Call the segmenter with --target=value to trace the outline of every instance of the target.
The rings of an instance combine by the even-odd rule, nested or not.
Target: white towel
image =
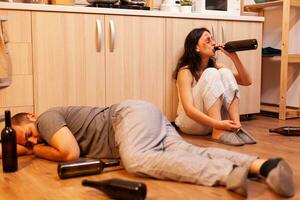
[[[12,70],[11,69],[11,58],[9,52],[9,51],[6,45],[8,42],[7,35],[3,26],[3,22],[1,19],[0,24],[0,88],[6,87],[10,85],[11,83]]]

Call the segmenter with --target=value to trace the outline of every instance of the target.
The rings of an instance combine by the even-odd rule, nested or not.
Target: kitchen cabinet
[[[253,85],[246,87],[240,86],[241,97],[240,114],[245,114],[258,113],[260,106],[260,87],[261,59],[260,52],[262,33],[262,22],[251,22],[247,21],[243,22],[239,21],[209,20],[180,19],[176,18],[168,18],[166,24],[166,59],[167,57],[166,66],[166,113],[171,122],[175,119],[177,110],[178,100],[175,82],[172,78],[172,74],[176,66],[178,59],[182,52],[185,38],[190,31],[195,28],[204,27],[208,28],[211,32],[217,43],[220,43],[232,40],[255,38],[258,40],[259,46],[257,50],[253,51],[238,52],[243,64],[247,67],[253,78]],[[216,56],[219,61],[232,67],[232,62],[218,52]]]
[[[33,112],[33,91],[32,68],[32,55],[31,32],[31,13],[28,11],[20,11],[0,10],[0,17],[7,19],[4,21],[2,21],[3,29],[7,33],[8,41],[7,45],[11,56],[12,68],[12,82],[10,86],[0,89],[0,115],[4,114],[4,110],[9,109],[14,114],[21,111]]]
[[[51,106],[74,105],[80,105],[101,106],[119,102],[124,99],[144,99],[154,103],[162,110],[164,110],[165,69],[164,64],[164,18],[108,15],[80,14],[70,13],[42,12],[32,12],[34,79],[34,85],[35,112],[40,113]]]
[[[260,106],[261,84],[261,59],[262,37],[262,23],[258,22],[250,22],[228,21],[218,21],[218,38],[217,40],[219,43],[224,42],[235,40],[250,39],[255,38],[258,42],[258,46],[256,50],[247,51],[243,51],[237,52],[240,59],[250,74],[252,78],[252,84],[249,86],[239,86],[241,98],[240,99],[240,114],[251,114],[260,112]],[[228,66],[234,67],[234,66],[230,59],[226,56],[224,54],[220,55],[221,52],[218,52],[218,59],[223,63]]]
[[[100,39],[97,33],[101,34],[100,30],[104,28],[100,21],[103,21],[104,16],[66,13],[36,12],[32,12],[33,55],[34,75],[34,88],[35,112],[38,114],[53,106],[82,105],[88,105],[92,106],[101,105],[105,105],[105,51],[104,46],[99,46]],[[98,23],[98,32],[97,27],[96,23]]]
[[[115,38],[115,42],[111,41],[107,35],[106,40],[106,92],[106,102],[108,105],[119,102],[124,99],[143,99],[152,102],[164,112],[165,98],[165,69],[164,64],[165,56],[164,51],[165,45],[164,18],[154,17],[142,17],[126,16],[107,15],[105,18],[105,25],[113,26],[111,27],[105,27],[106,33],[110,32],[114,25],[115,36],[112,35],[112,39]]]

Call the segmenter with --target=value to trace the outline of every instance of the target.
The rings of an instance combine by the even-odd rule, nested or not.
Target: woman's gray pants
[[[170,123],[155,106],[148,102],[132,100],[128,100],[121,103],[117,108],[112,120],[112,122],[115,132],[115,138],[124,167],[128,172],[142,176],[147,176],[159,179],[167,179],[176,181],[194,183],[208,186],[219,185],[224,185],[227,176],[232,170],[234,165],[244,166],[248,166],[257,158],[248,155],[218,148],[203,148],[187,143],[177,132]]]

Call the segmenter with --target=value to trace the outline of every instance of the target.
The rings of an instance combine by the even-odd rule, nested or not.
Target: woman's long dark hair
[[[182,56],[181,56],[173,73],[173,77],[176,81],[179,72],[182,67],[188,66],[188,68],[191,72],[192,74],[195,78],[197,80],[200,78],[198,73],[197,72],[201,63],[201,55],[196,51],[196,47],[200,38],[205,31],[210,32],[208,29],[203,27],[204,28],[201,28],[193,29],[187,36],[185,40],[184,47],[184,52]],[[210,58],[208,63],[208,67],[215,67],[215,58]]]

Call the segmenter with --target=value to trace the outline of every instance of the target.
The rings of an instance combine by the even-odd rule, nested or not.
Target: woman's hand
[[[241,125],[234,122],[235,121],[229,120],[221,120],[217,122],[214,128],[221,130],[224,130],[233,132],[239,130],[241,127]]]
[[[221,51],[223,53],[227,56],[232,59],[234,59],[238,57],[236,53],[237,52],[229,52],[224,49],[224,45],[220,45],[222,46],[219,46],[219,48]]]
[[[233,71],[233,73],[236,79],[238,84],[246,86],[248,86],[252,84],[252,80],[250,74],[249,74],[247,69],[244,66],[240,60],[236,52],[229,52],[225,50],[224,49],[224,45],[221,45],[219,48],[221,51],[222,52],[231,59],[235,66],[236,70]]]

